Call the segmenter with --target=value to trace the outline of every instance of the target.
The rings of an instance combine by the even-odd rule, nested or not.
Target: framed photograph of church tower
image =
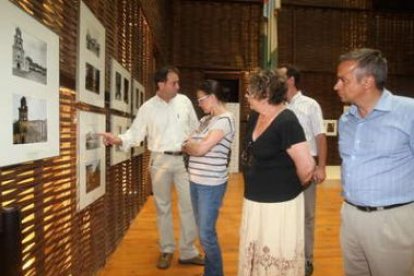
[[[86,5],[83,1],[80,1],[79,22],[78,38],[77,83],[77,100],[89,104],[100,107],[104,107],[105,99],[105,28]]]
[[[0,36],[3,40],[0,44],[0,117],[2,121],[0,128],[0,167],[59,155],[59,37],[54,32],[9,1],[1,1],[2,16],[0,18]]]

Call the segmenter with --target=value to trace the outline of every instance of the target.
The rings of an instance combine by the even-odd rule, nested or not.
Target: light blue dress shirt
[[[394,95],[387,90],[384,90],[375,108],[364,119],[358,114],[357,107],[353,106],[341,116],[339,123],[339,149],[342,160],[342,175],[343,195],[346,200],[354,204],[366,206],[384,206],[414,201],[414,99]]]

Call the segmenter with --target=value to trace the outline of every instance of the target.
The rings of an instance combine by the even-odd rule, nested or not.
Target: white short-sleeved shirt
[[[325,130],[323,120],[323,116],[321,108],[319,104],[314,99],[304,95],[299,91],[291,100],[288,104],[287,107],[294,112],[298,119],[305,133],[306,139],[309,144],[312,157],[313,156],[317,156],[318,154],[317,146],[315,137],[320,134],[324,134]]]

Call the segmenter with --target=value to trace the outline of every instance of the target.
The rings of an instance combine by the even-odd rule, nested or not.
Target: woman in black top
[[[239,262],[239,276],[250,275],[304,275],[304,204],[302,192],[302,188],[311,178],[315,165],[306,141],[303,130],[293,112],[285,108],[284,101],[286,92],[285,79],[275,72],[268,70],[259,70],[251,75],[246,96],[253,112],[250,117],[247,127],[245,150],[242,155],[245,185],[243,209],[240,237]]]

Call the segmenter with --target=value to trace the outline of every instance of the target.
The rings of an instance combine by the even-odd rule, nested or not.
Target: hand
[[[118,137],[114,135],[111,133],[99,133],[97,134],[103,138],[103,142],[105,146],[112,145],[120,145],[122,144],[122,140]]]
[[[326,177],[326,175],[325,168],[323,167],[316,166],[316,168],[313,174],[313,180],[318,184],[324,181]]]

